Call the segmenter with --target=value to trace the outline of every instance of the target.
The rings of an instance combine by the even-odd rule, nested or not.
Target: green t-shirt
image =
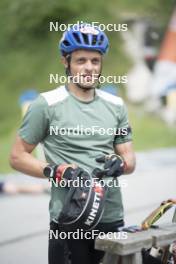
[[[118,97],[97,89],[95,91],[95,96],[93,100],[88,102],[82,101],[69,92],[64,85],[51,91],[43,93],[31,104],[24,118],[21,126],[19,130],[20,137],[29,144],[38,144],[39,142],[43,144],[44,151],[47,162],[53,164],[70,163],[74,163],[90,172],[96,167],[101,168],[104,166],[95,161],[96,157],[103,154],[109,154],[114,152],[114,144],[124,143],[131,140],[131,133],[127,133],[123,130],[129,126],[128,121],[127,112],[122,99]],[[109,187],[105,204],[105,210],[101,222],[112,222],[123,219],[123,209],[121,191],[119,187]],[[67,192],[67,188],[61,187],[57,187],[52,184],[50,206],[50,219],[56,222],[64,201]]]

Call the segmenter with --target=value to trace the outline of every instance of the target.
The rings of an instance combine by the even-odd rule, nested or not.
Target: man
[[[97,167],[106,170],[106,177],[109,179],[133,172],[135,165],[135,157],[132,145],[131,130],[128,123],[127,112],[122,99],[97,89],[98,81],[102,69],[103,55],[107,52],[109,44],[107,36],[98,28],[86,24],[79,26],[75,25],[69,30],[64,33],[59,46],[62,55],[62,59],[69,81],[67,85],[48,92],[42,93],[39,97],[30,107],[24,119],[11,152],[10,161],[12,167],[27,174],[37,177],[48,177],[59,180],[67,174],[71,174],[78,166],[91,173],[93,169]],[[100,222],[97,226],[98,230],[106,232],[112,231],[117,231],[119,227],[123,225],[123,208],[120,188],[113,187],[108,189],[105,205],[105,210]],[[71,260],[72,264],[98,264],[103,255],[102,252],[94,249],[94,240],[77,240],[69,239],[67,242],[71,255]],[[50,226],[51,230],[59,230],[58,219],[63,203],[67,194],[67,189],[53,184],[51,192],[50,209]],[[64,263],[64,242],[60,239],[49,239],[49,264]],[[31,154],[39,142],[43,143],[46,160],[47,162],[40,161],[33,157]],[[116,133],[119,129],[125,129],[125,134]]]

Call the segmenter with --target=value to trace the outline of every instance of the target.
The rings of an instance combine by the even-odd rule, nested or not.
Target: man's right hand
[[[71,180],[75,171],[77,167],[75,164],[67,164],[55,165],[51,165],[49,164],[44,168],[43,173],[48,179],[52,179],[56,181],[56,182],[60,182],[62,179]]]

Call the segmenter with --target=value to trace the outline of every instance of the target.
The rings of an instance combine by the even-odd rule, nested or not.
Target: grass
[[[3,136],[3,137],[0,138],[0,150],[1,148],[0,157],[1,163],[0,170],[0,174],[7,173],[11,172],[13,170],[10,167],[9,163],[8,159],[9,161],[9,155],[13,140],[13,139],[15,135],[13,132],[12,134],[8,134]]]
[[[158,117],[153,115],[147,114],[138,106],[139,107],[130,106],[129,109],[129,115],[133,130],[133,135],[134,145],[136,150],[146,150],[159,148],[170,147],[176,147],[176,127],[170,127],[165,123]]]

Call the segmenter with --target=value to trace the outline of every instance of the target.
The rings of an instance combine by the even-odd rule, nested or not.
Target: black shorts
[[[83,237],[76,239],[72,236],[64,238],[64,236],[60,236],[65,233],[61,230],[60,231],[58,224],[51,222],[50,226],[49,241],[49,252],[48,256],[49,260],[49,264],[98,264],[103,257],[105,252],[98,250],[94,250],[95,243],[95,239],[87,239]],[[119,227],[123,227],[124,223],[122,219],[121,221],[117,221],[112,223],[99,223],[95,228],[97,236],[98,232],[102,232],[106,233],[111,232],[117,232]],[[82,235],[84,234],[82,231]]]

